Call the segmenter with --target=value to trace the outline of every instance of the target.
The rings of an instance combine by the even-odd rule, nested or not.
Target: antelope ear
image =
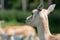
[[[57,4],[53,4],[49,6],[47,10],[48,10],[48,14],[53,11],[56,5]]]

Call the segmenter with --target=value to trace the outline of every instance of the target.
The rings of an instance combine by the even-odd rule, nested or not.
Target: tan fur
[[[47,37],[48,34],[49,36],[48,36],[49,40],[60,40],[60,34],[53,35],[49,32],[51,31],[48,32],[49,26],[48,22],[49,24],[48,19],[48,15],[47,17],[48,10],[44,9],[41,9],[43,10],[39,13],[44,13],[42,15],[42,19],[46,21],[43,21],[43,25],[45,26],[44,28],[44,32],[45,32]],[[51,34],[49,34],[46,33],[50,33]]]
[[[35,33],[35,29],[31,26],[26,25],[22,26],[8,26],[4,28],[2,28],[1,29],[2,25],[0,25],[0,33],[9,35],[10,36],[11,40],[13,40],[11,37],[13,37],[11,36],[15,34],[18,35],[24,35],[26,37],[25,40],[28,40],[29,36],[32,36],[32,39],[36,34]],[[2,36],[0,36],[0,40],[3,40]],[[2,24],[2,22],[0,22],[0,24]]]
[[[3,28],[0,28],[0,40],[2,40],[2,38],[1,34],[4,34],[4,32]]]
[[[38,35],[37,37],[36,35],[35,40],[40,40]]]
[[[34,36],[36,35],[35,30],[32,26],[29,26],[26,25],[22,26],[8,26],[0,30],[0,32],[5,32],[3,33],[11,36],[15,34],[18,35],[24,35],[26,37],[25,40],[28,40],[29,36],[35,37]]]
[[[5,33],[9,35],[17,34],[20,35],[35,35],[35,29],[33,27],[29,26],[9,26],[5,28],[4,29]]]
[[[35,9],[32,11],[33,15],[28,17],[27,18],[26,22],[27,20],[27,24],[29,24],[36,25],[38,29],[37,28],[38,32],[38,33],[40,40],[56,40],[57,35],[55,36],[50,33],[49,26],[48,18],[48,14],[54,10],[55,6],[55,4],[53,4],[49,6],[48,9],[42,9],[42,10],[38,12],[38,9]]]

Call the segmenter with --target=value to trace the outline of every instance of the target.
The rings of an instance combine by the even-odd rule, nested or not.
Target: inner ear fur
[[[48,14],[53,11],[56,5],[57,4],[53,4],[49,6],[47,10],[48,10]]]

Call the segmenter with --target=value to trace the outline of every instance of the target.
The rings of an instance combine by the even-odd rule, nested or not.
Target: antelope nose
[[[29,18],[27,21],[26,19],[26,23],[30,22]]]
[[[27,17],[26,20],[26,22],[30,22],[30,17]]]

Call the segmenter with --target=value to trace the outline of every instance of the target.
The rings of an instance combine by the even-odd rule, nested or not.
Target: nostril
[[[31,20],[26,20],[26,23],[29,23],[30,21]]]

